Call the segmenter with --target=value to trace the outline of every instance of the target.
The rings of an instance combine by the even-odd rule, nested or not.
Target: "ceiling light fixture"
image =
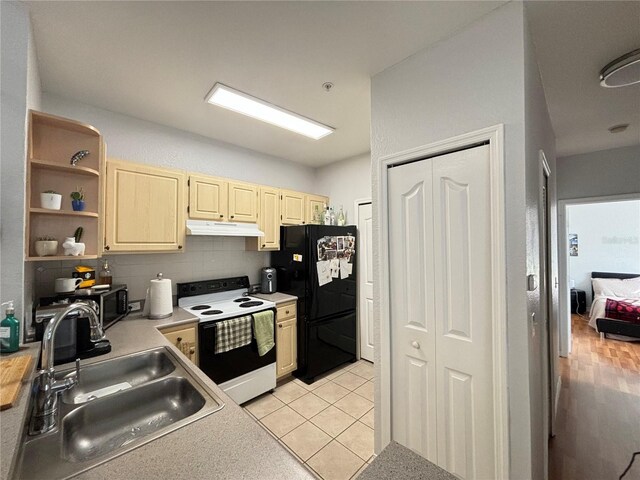
[[[260,99],[234,89],[220,83],[216,83],[205,99],[208,103],[225,108],[306,136],[316,140],[332,133],[335,129],[269,103]]]
[[[619,124],[611,127],[607,130],[611,133],[621,133],[625,131],[626,131],[629,126],[629,124]]]
[[[636,49],[612,61],[603,68],[600,73],[600,85],[604,87],[613,88],[626,86],[640,83],[640,49]]]

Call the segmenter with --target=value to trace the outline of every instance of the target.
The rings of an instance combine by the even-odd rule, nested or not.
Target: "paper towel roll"
[[[161,273],[159,273],[156,279],[151,280],[148,293],[149,311],[148,317],[151,319],[156,319],[165,318],[171,316],[173,312],[172,291],[171,280],[163,278]]]

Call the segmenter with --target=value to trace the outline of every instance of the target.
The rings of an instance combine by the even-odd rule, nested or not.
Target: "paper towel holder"
[[[173,313],[173,303],[171,283],[171,279],[164,279],[162,273],[158,273],[155,279],[151,280],[149,288],[147,289],[143,315],[151,319],[160,319],[170,317]]]

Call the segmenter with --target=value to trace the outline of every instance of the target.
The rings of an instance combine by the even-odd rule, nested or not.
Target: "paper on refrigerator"
[[[353,268],[353,264],[349,263],[349,261],[345,258],[341,258],[340,261],[340,277],[341,279],[345,279],[349,277],[352,273]]]
[[[317,261],[317,267],[318,283],[320,287],[329,283],[332,282],[332,274],[331,270],[330,261]]]

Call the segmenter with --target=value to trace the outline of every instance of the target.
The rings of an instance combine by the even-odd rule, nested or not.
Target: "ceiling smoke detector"
[[[334,86],[334,84],[330,82],[326,82],[322,84],[323,91],[324,89],[326,93],[327,92],[331,92],[330,91]]]
[[[635,84],[640,82],[640,49],[636,49],[612,61],[603,68],[600,73],[600,85],[609,88],[613,88],[622,87]]]
[[[609,128],[608,131],[611,133],[621,133],[625,131],[626,131],[629,126],[629,124],[618,124],[620,125],[615,125]]]

